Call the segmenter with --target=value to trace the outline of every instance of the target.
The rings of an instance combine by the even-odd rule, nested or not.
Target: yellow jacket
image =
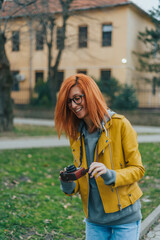
[[[116,171],[116,178],[115,185],[109,186],[105,185],[102,177],[98,177],[96,181],[103,205],[105,213],[112,213],[124,208],[132,204],[142,196],[142,192],[137,183],[143,176],[145,171],[141,161],[141,156],[138,149],[137,137],[136,133],[127,119],[123,115],[114,114],[110,120],[110,121],[106,123],[98,142],[98,161],[104,164],[108,169],[112,169]],[[75,190],[73,194],[79,192],[81,196],[82,201],[85,214],[87,218],[88,212],[89,181],[88,173],[76,181],[76,186]],[[74,159],[74,163],[77,168],[79,166],[80,152],[80,133],[79,133],[76,140],[70,138],[70,143]],[[86,158],[84,140],[83,141],[83,152],[82,167],[87,168],[87,162]],[[96,156],[97,148],[95,151],[94,161],[96,161]]]

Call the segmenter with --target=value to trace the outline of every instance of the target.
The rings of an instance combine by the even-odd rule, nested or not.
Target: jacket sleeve
[[[64,192],[67,196],[72,196],[76,194],[79,190],[79,185],[78,180],[77,180],[73,182],[74,186],[75,187],[69,190],[66,191],[65,192],[63,188],[65,187],[63,185],[62,187],[62,183],[61,183],[61,187],[62,191],[64,191]]]
[[[61,180],[60,183],[61,181],[61,189],[64,193],[71,194],[74,192],[76,185],[76,183],[74,181],[70,182],[65,182]]]
[[[65,182],[61,181],[61,189],[67,196],[71,196],[75,194],[79,191],[79,184],[78,180],[75,181],[71,183],[69,182]],[[71,146],[74,140],[71,138],[69,138],[70,143],[70,147]]]
[[[128,120],[125,118],[122,119],[121,138],[123,151],[124,157],[124,168],[115,170],[116,172],[116,180],[114,186],[115,187],[117,187],[131,184],[138,181],[144,176],[145,170],[142,164],[141,156],[139,151],[138,148],[137,135],[135,131]]]

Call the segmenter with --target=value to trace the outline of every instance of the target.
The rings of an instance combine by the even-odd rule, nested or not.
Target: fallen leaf
[[[50,196],[46,195],[44,196],[49,200],[50,200]]]
[[[32,183],[32,182],[29,178],[27,181],[28,183]]]
[[[42,165],[45,167],[49,167],[49,164],[45,163],[47,164]]]
[[[38,185],[42,186],[43,184],[40,182],[36,184],[38,184]]]
[[[37,231],[36,234],[36,235],[40,236],[44,236],[43,235],[38,233]]]
[[[52,175],[46,175],[46,178],[51,179],[52,177]]]
[[[19,182],[15,180],[14,180],[12,182],[13,184],[17,184],[18,186]]]
[[[12,197],[13,200],[17,198],[14,194]]]
[[[68,208],[68,206],[72,206],[70,205],[72,204],[68,203],[62,206],[66,209]]]
[[[47,219],[46,219],[45,218],[44,223],[49,223],[53,220]]]

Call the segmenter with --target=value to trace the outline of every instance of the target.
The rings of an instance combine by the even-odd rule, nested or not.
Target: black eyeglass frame
[[[68,99],[67,101],[67,105],[70,106],[71,106],[72,102],[73,101],[76,105],[80,105],[82,102],[82,97],[86,95],[84,94],[80,94],[82,95],[77,95],[73,98]],[[77,103],[75,99],[76,97],[80,97],[81,100],[80,103]]]

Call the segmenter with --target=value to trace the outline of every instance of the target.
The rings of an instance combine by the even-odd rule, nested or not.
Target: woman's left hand
[[[97,162],[93,162],[90,166],[88,173],[91,173],[91,176],[89,177],[93,178],[95,176],[95,180],[96,179],[103,174],[104,174],[108,171],[107,170],[106,166],[102,163]],[[95,175],[97,173],[96,177]]]

